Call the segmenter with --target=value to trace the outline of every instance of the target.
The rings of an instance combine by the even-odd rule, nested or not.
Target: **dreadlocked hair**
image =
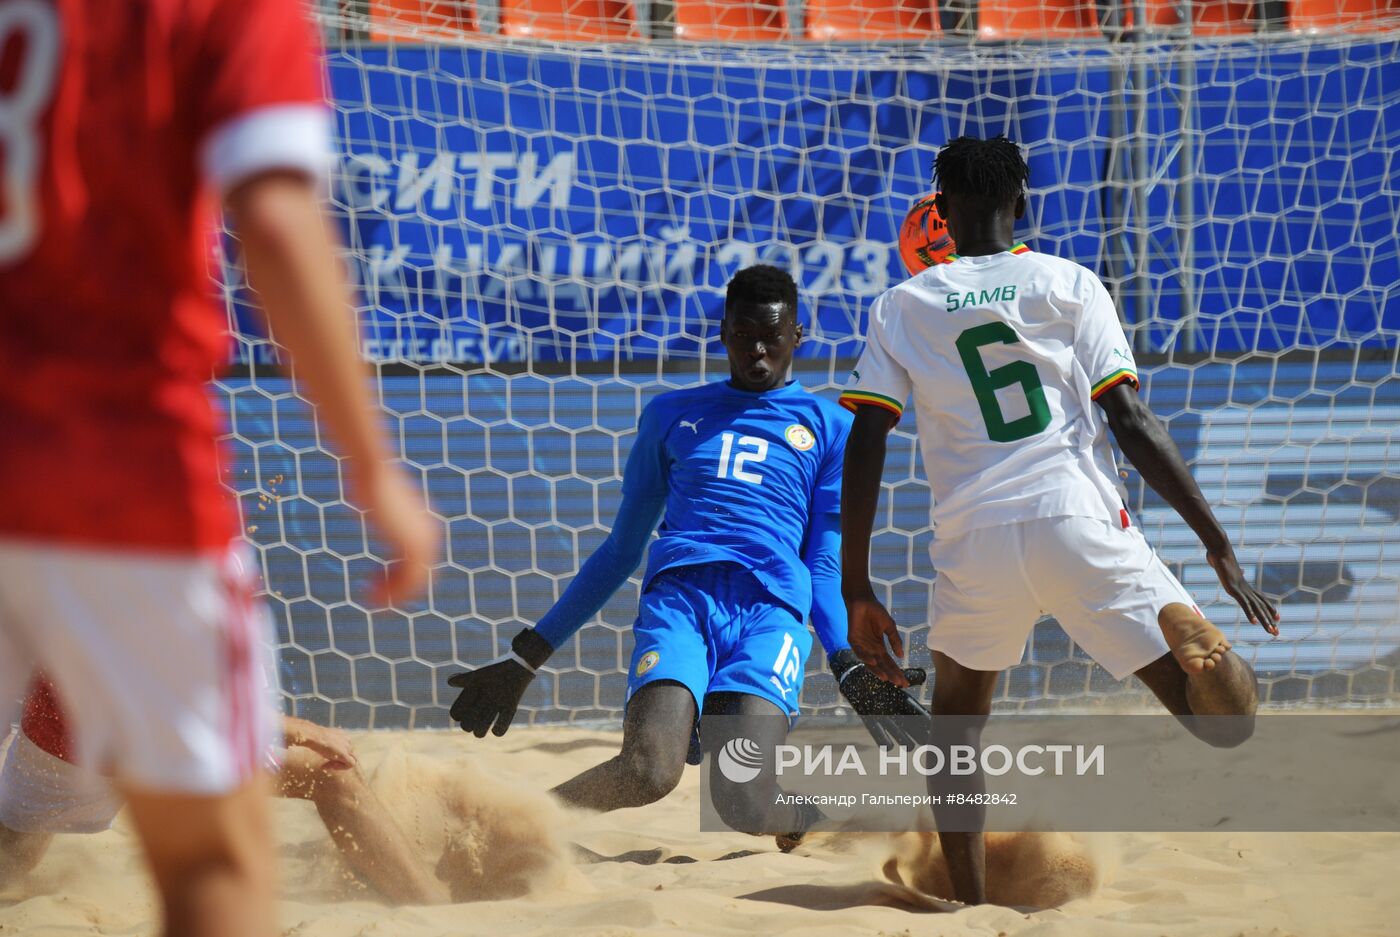
[[[1029,168],[1018,146],[1002,134],[985,140],[969,136],[960,136],[945,144],[936,155],[934,166],[935,187],[946,193],[983,200],[994,206],[1001,206],[1014,201],[1023,195],[1029,183]]]

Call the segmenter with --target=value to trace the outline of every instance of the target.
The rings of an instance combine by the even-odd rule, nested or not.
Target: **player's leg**
[[[407,904],[434,904],[447,902],[450,896],[446,885],[435,877],[421,859],[357,768],[329,769],[325,758],[305,747],[293,747],[287,750],[275,783],[278,796],[312,801],[333,841],[349,865],[374,888],[392,902]]]
[[[1250,665],[1232,651],[1224,635],[1197,610],[1190,595],[1159,559],[1138,530],[1091,518],[1047,518],[1027,527],[1034,530],[1034,545],[1026,551],[1047,598],[1047,609],[1055,614],[1070,637],[1118,680],[1134,673],[1193,734],[1215,746],[1237,746],[1252,734],[1258,687]]]
[[[8,728],[19,712],[19,699],[36,666],[37,656],[28,630],[41,626],[27,607],[31,600],[21,570],[7,562],[9,558],[23,548],[0,541],[0,725]]]
[[[1159,700],[1193,735],[1215,747],[1235,747],[1252,736],[1258,701],[1257,680],[1251,666],[1227,646],[1213,650],[1211,667],[1193,672],[1182,669],[1180,653],[1169,653],[1134,671],[1134,675],[1150,689]],[[1209,624],[1194,608],[1181,603],[1171,603],[1159,612],[1164,634],[1199,629],[1201,623]]]
[[[1172,642],[1173,634],[1210,632],[1219,633],[1195,607],[1180,603],[1172,603],[1163,607],[1158,614],[1160,625],[1172,652],[1135,671],[1135,675],[1147,685],[1173,715],[1220,716],[1253,716],[1257,709],[1257,681],[1250,665],[1231,649],[1229,642],[1221,638],[1206,659],[1210,666],[1192,670],[1183,667],[1179,645]]]
[[[938,575],[930,602],[928,643],[935,665],[930,742],[946,751],[952,745],[978,745],[1000,671],[1019,663],[1041,605],[1025,566],[1025,524],[1012,524],[974,530],[955,538],[934,541],[929,552]],[[969,775],[930,775],[928,792],[938,798],[933,811],[956,900],[973,905],[985,901],[985,851],[982,830],[985,809],[978,805],[953,805],[946,794],[983,794],[986,782],[980,772]]]
[[[982,830],[986,809],[981,805],[953,804],[948,794],[979,795],[985,793],[985,780],[980,771],[965,775],[929,775],[929,793],[938,797],[933,811],[956,900],[969,904],[985,903],[985,845]],[[946,752],[954,745],[979,747],[982,727],[991,710],[992,698],[999,672],[972,669],[964,666],[945,653],[934,651],[935,676],[932,705],[931,742],[936,747]]]
[[[47,852],[52,836],[40,833],[30,833],[11,829],[6,820],[5,806],[8,792],[10,804],[14,804],[14,793],[8,789],[0,771],[0,887],[32,870]],[[21,652],[22,640],[18,632],[19,626],[15,613],[8,613],[4,603],[4,581],[0,579],[0,725],[8,725],[12,717],[10,702],[18,699],[23,680],[28,678],[28,671],[21,671],[26,655]],[[11,736],[3,751],[6,767],[13,759],[14,742],[20,737],[18,731]]]
[[[241,937],[245,935],[270,935],[278,932],[274,907],[276,895],[275,854],[269,806],[269,780],[261,772],[230,793],[207,797],[123,788],[132,817],[162,899],[165,934],[207,937]]]
[[[705,751],[710,755],[709,786],[713,806],[722,821],[736,831],[757,835],[799,836],[823,816],[817,810],[779,801],[780,788],[772,765],[765,759],[764,768],[756,778],[742,782],[731,781],[725,774],[718,754],[731,742],[740,738],[757,745],[757,750],[768,755],[786,741],[790,723],[789,714],[768,698],[744,692],[713,692],[706,696],[700,735]]]
[[[702,745],[711,755],[709,780],[712,802],[721,819],[731,828],[749,833],[777,835],[780,848],[790,850],[823,815],[815,807],[783,803],[770,753],[785,742],[792,719],[797,717],[805,666],[812,647],[812,634],[802,619],[776,600],[749,570],[732,562],[710,566],[704,586],[713,603],[707,626],[716,664],[705,699],[700,731]],[[759,776],[739,784],[726,777],[720,751],[741,738],[765,755]]]
[[[16,766],[16,744],[23,736],[16,730],[0,752],[0,818],[0,888],[25,875],[37,865],[47,851],[53,837],[52,833],[16,829],[22,822],[16,818],[22,815],[27,801],[13,777],[23,769]]]
[[[26,607],[26,583],[18,568],[5,562],[11,551],[22,548],[0,543],[0,725],[8,726],[14,717],[14,705],[31,675],[35,658],[25,630],[33,625],[35,618]],[[33,869],[43,857],[53,839],[50,834],[13,829],[21,824],[17,818],[23,816],[24,800],[22,794],[5,775],[16,773],[16,745],[23,736],[15,731],[4,748],[4,770],[0,772],[0,887]]]
[[[46,853],[53,840],[53,834],[25,832],[14,830],[0,822],[0,889],[25,875],[36,867]]]
[[[672,680],[657,680],[641,686],[627,703],[622,748],[618,755],[559,785],[552,792],[567,805],[602,811],[647,805],[661,799],[675,788],[683,774],[697,713],[693,691],[683,684]]]
[[[3,762],[0,766],[0,885],[28,873],[40,862],[57,833],[95,833],[109,829],[121,806],[121,800],[108,781],[95,773],[72,764],[42,749],[20,729],[13,734],[3,753]]]
[[[1195,675],[1214,670],[1232,645],[1218,627],[1209,621],[1191,604],[1179,601],[1166,603],[1158,612],[1157,622],[1172,656],[1181,671],[1189,675]]]
[[[715,563],[698,572],[697,584],[710,600],[705,626],[714,665],[705,694],[700,731],[701,746],[710,754],[709,779],[712,803],[723,823],[740,832],[781,836],[780,844],[795,843],[822,814],[781,801],[771,753],[785,741],[792,719],[796,717],[805,665],[813,639],[804,621],[776,600],[748,569],[736,563]],[[739,739],[746,748],[756,744],[763,757],[759,776],[740,784],[725,777],[722,750]]]
[[[167,934],[260,937],[275,933],[275,853],[267,801],[269,786],[259,759],[272,734],[274,718],[262,673],[268,642],[267,622],[252,596],[252,584],[230,551],[222,555],[174,556],[31,547],[5,556],[2,565],[17,566],[27,584],[31,613],[46,625],[35,651],[66,712],[72,714],[78,764],[113,773],[127,803],[161,894]]]
[[[18,712],[17,702],[34,666],[35,659],[21,629],[24,625],[18,620],[19,610],[12,611],[5,603],[6,593],[9,577],[4,575],[3,568],[4,554],[0,547],[0,726],[9,727]]]
[[[689,755],[691,736],[710,677],[710,654],[702,626],[712,612],[712,601],[705,588],[707,581],[705,567],[686,567],[667,571],[653,579],[643,594],[634,630],[635,645],[629,669],[622,749],[618,755],[558,786],[553,792],[568,805],[603,811],[652,803],[669,794],[680,781]]]

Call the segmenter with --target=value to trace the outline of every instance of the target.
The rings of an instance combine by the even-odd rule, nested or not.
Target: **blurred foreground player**
[[[311,801],[345,860],[368,884],[392,902],[407,904],[444,903],[449,897],[446,886],[436,879],[365,781],[347,732],[285,715],[278,748],[266,751],[265,766],[275,774],[274,788],[280,797]],[[109,829],[123,803],[107,778],[72,763],[72,742],[66,718],[47,680],[36,677],[26,698],[22,721],[0,759],[0,885],[35,868],[57,834],[97,833]]]
[[[0,4],[0,425],[0,701],[15,702],[32,672],[47,672],[65,709],[76,715],[75,762],[113,777],[128,803],[158,887],[168,934],[261,937],[275,933],[273,851],[261,757],[276,724],[257,669],[269,636],[247,581],[235,573],[235,512],[220,484],[215,419],[204,385],[227,356],[226,313],[213,300],[204,264],[213,210],[221,198],[243,240],[249,277],[348,463],[351,494],[370,512],[387,555],[402,561],[390,572],[386,595],[414,592],[424,579],[436,537],[415,493],[387,466],[357,351],[344,278],[315,195],[328,158],[329,119],[323,105],[314,34],[296,4],[275,0],[17,0]]]

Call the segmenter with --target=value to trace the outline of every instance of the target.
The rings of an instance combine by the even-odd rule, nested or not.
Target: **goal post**
[[[404,465],[418,477],[448,537],[426,601],[395,610],[364,608],[355,585],[376,563],[358,513],[345,503],[339,468],[249,312],[234,249],[220,255],[236,350],[234,368],[213,390],[229,417],[229,478],[279,626],[282,689],[298,713],[346,727],[445,726],[448,673],[503,654],[513,633],[541,616],[607,532],[640,408],[658,392],[727,374],[716,328],[727,278],[753,261],[777,262],[797,277],[808,330],[795,371],[811,390],[834,397],[859,351],[869,301],[903,275],[894,240],[908,204],[929,190],[932,154],[953,135],[1006,133],[1025,147],[1033,174],[1029,213],[1018,233],[1031,247],[1087,264],[1109,283],[1141,361],[1144,393],[1179,443],[1254,581],[1282,603],[1284,637],[1270,641],[1224,597],[1189,529],[1129,472],[1133,514],[1159,552],[1257,670],[1269,702],[1364,706],[1400,697],[1400,435],[1400,176],[1400,51],[1395,32],[1267,31],[1204,37],[1176,27],[1134,34],[1097,21],[1053,42],[986,35],[1001,6],[985,0],[976,33],[939,22],[923,38],[809,39],[810,16],[873,22],[868,2],[751,3],[747,24],[783,9],[787,33],[740,42],[687,39],[685,3],[597,3],[602,19],[561,40],[547,3],[380,0],[320,7],[338,147],[330,201],[358,292],[365,350]],[[920,665],[927,663],[928,501],[910,419],[893,435],[872,558],[874,574]],[[639,586],[635,576],[535,681],[521,715],[539,723],[619,718]],[[997,690],[1000,707],[1087,705],[1134,689],[1107,677],[1047,621]],[[801,705],[810,712],[839,704],[820,655],[813,655]]]

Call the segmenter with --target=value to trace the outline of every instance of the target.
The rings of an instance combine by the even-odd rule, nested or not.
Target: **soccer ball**
[[[911,276],[944,261],[957,249],[948,233],[946,224],[934,206],[935,193],[920,197],[910,209],[901,226],[899,234],[899,252],[906,268]]]

